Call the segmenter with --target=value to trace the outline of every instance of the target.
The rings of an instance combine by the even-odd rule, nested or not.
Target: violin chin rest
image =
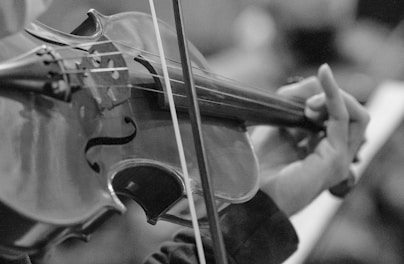
[[[147,222],[154,225],[160,217],[162,215],[166,212],[179,200],[184,196],[184,185],[180,176],[172,170],[163,166],[155,164],[146,164],[133,164],[118,171],[113,175],[112,185],[118,197],[126,197],[131,199],[138,203],[144,210],[147,218]]]

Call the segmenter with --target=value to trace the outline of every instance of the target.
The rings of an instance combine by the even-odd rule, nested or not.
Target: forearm
[[[290,133],[280,129],[272,127],[260,127],[253,132],[252,137],[256,151],[260,166],[260,186],[262,191],[272,198],[279,208],[289,216],[294,214],[302,209],[306,206],[324,189],[326,178],[326,173],[321,174],[316,171],[320,168],[327,168],[327,166],[314,166],[311,169],[304,165],[305,158],[308,158],[304,149],[299,148],[294,137],[292,137]]]
[[[293,215],[301,210],[311,203],[324,189],[324,179],[317,177],[317,174],[311,173],[302,173],[301,175],[288,173],[284,170],[294,169],[293,168],[287,167],[280,171],[277,175],[273,175],[267,178],[265,183],[260,184],[262,191],[272,198],[278,206],[285,214],[289,216]],[[299,166],[299,162],[296,163],[291,166]],[[263,176],[269,172],[263,171]]]

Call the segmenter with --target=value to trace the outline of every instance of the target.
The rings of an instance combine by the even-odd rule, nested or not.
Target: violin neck
[[[299,127],[317,130],[316,125],[312,124],[304,115],[304,103],[287,100],[276,94],[256,89],[247,88],[234,82],[200,75],[194,75],[194,81],[197,92],[200,111],[202,116],[206,116],[222,118],[239,121],[249,125],[256,125],[265,124],[292,127]],[[176,107],[180,110],[185,111],[188,106],[188,102],[185,91],[184,83],[176,81],[171,83],[172,88],[175,100]],[[176,70],[170,70],[170,78],[174,80],[182,80],[181,72]],[[166,93],[161,93],[161,101],[164,107],[168,107],[168,101]]]

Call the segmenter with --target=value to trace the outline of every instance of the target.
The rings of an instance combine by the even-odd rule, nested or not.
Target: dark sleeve
[[[246,203],[228,206],[224,215],[220,217],[220,223],[222,230],[226,248],[229,263],[251,263],[258,264],[262,263],[271,264],[281,263],[291,255],[297,248],[298,240],[297,235],[287,216],[279,210],[275,203],[266,195],[260,191],[253,199]],[[192,230],[187,229],[177,234],[173,240],[163,244],[160,252],[154,254],[145,262],[148,264],[167,263],[185,264],[194,263],[198,263],[196,249]],[[214,263],[213,250],[209,234],[205,232],[202,237],[207,261],[207,263]]]

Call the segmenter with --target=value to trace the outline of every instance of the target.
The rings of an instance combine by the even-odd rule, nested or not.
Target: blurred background
[[[188,37],[208,60],[212,71],[251,85],[274,91],[294,76],[309,76],[315,74],[321,64],[327,62],[334,70],[341,87],[351,93],[364,105],[380,84],[388,80],[402,81],[404,74],[404,25],[402,21],[404,14],[404,1],[395,0],[198,0],[183,1],[186,30]],[[371,264],[376,263],[404,264],[404,164],[404,127],[402,124],[389,138],[363,174],[357,188],[345,200],[306,262],[308,264],[349,263]],[[77,241],[69,241],[58,247],[49,259],[48,263],[140,263],[150,253],[157,250],[160,242],[169,238],[179,228],[165,222],[153,227],[145,223],[145,217],[141,209],[134,203],[128,205],[129,211],[125,217],[115,218],[93,235],[91,242],[85,244]],[[88,9],[93,8],[106,15],[129,11],[149,12],[148,0],[130,0],[54,0],[48,11],[39,18],[41,22],[65,32],[70,32],[84,20]],[[171,1],[155,0],[158,17],[173,25]]]

